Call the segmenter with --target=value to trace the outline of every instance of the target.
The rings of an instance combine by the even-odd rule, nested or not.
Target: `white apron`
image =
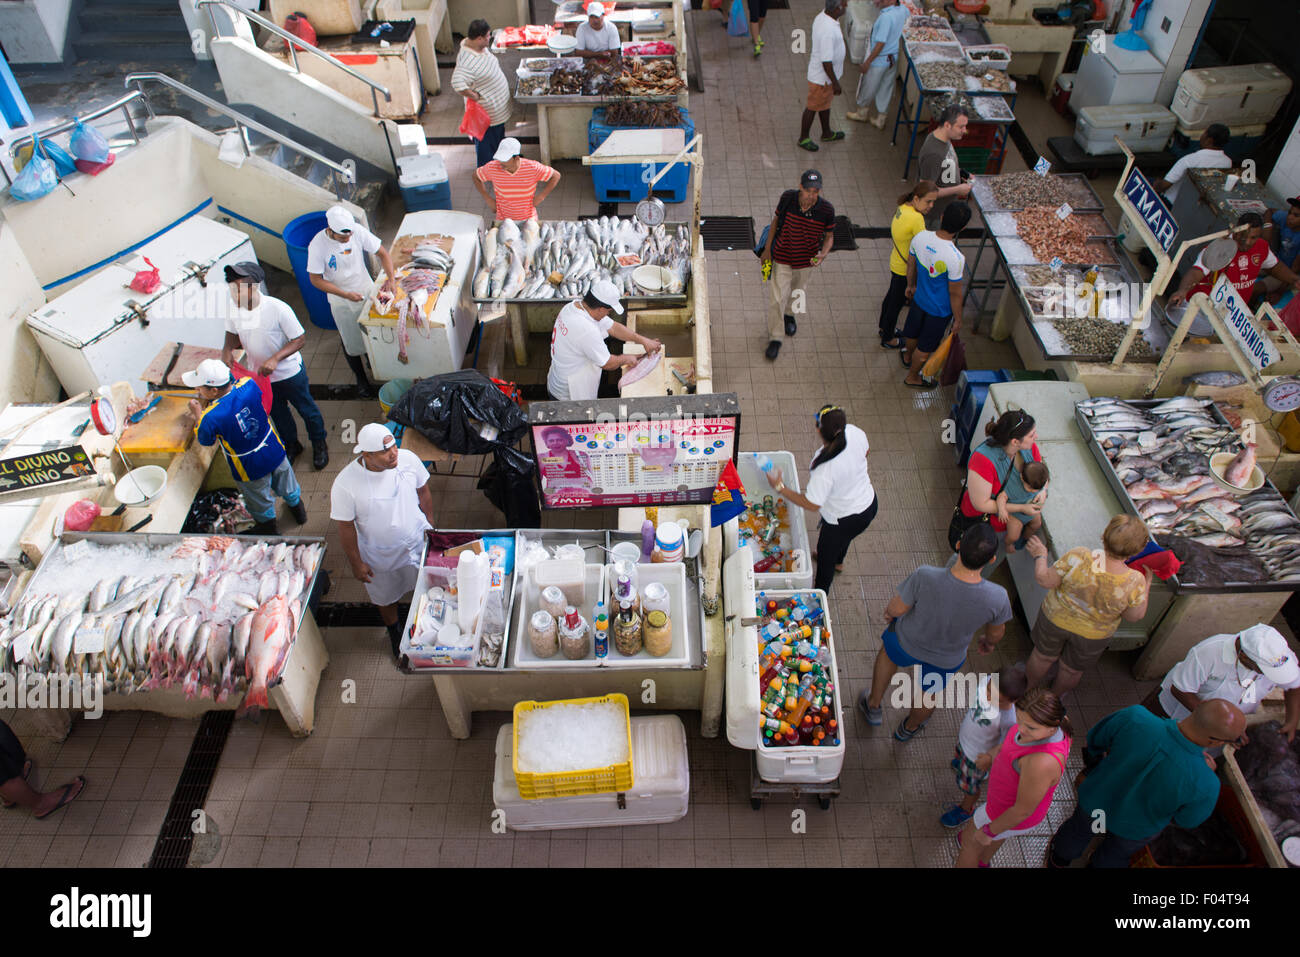
[[[345,351],[349,356],[360,356],[366,353],[366,338],[358,320],[367,303],[366,299],[355,302],[342,297],[327,293],[327,297],[335,324],[342,340]],[[365,294],[366,289],[356,290]]]
[[[359,515],[356,524],[360,557],[373,571],[372,581],[364,585],[372,602],[379,606],[391,605],[413,590],[417,580],[425,530],[431,527],[419,507],[417,490],[398,473],[385,495],[383,489],[376,489],[367,501],[364,523]]]

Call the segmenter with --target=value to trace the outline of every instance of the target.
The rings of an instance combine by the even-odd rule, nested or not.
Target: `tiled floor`
[[[326,629],[331,660],[318,691],[316,733],[293,740],[276,714],[236,721],[206,804],[213,866],[729,866],[808,865],[948,867],[956,846],[936,818],[957,796],[949,763],[960,714],[940,710],[920,737],[903,746],[889,736],[899,716],[890,712],[883,728],[871,728],[849,707],[842,792],[828,812],[805,798],[806,832],[792,830],[792,803],[771,799],[757,812],[749,806],[750,757],[721,738],[701,738],[698,713],[687,713],[692,791],[688,817],[671,825],[521,834],[491,830],[492,747],[506,714],[477,714],[469,741],[451,740],[430,678],[398,674],[379,629]],[[831,592],[846,703],[869,682],[884,607],[900,580],[919,565],[945,559],[945,527],[961,476],[940,434],[953,398],[949,388],[927,395],[903,387],[896,357],[876,345],[877,308],[887,285],[888,240],[830,256],[810,290],[808,315],[775,364],[763,360],[765,294],[752,255],[745,251],[708,254],[715,388],[740,395],[744,449],[788,449],[805,462],[814,449],[812,414],[824,401],[839,404],[871,438],[870,474],[882,502],[878,519],[853,548]],[[902,147],[890,147],[888,133],[841,119],[850,104],[842,97],[832,112],[849,137],[810,156],[794,146],[804,90],[805,59],[780,39],[811,24],[817,0],[792,0],[793,11],[771,11],[761,60],[716,25],[712,12],[696,14],[707,93],[689,98],[707,160],[703,212],[767,218],[777,197],[809,165],[822,170],[828,199],[858,226],[885,226],[901,191]],[[45,788],[81,772],[90,780],[83,796],[61,815],[41,823],[20,812],[0,812],[0,865],[142,865],[147,861],[197,724],[129,712],[78,723],[62,745],[36,736],[23,713],[5,714],[36,757],[36,784]],[[301,533],[326,535],[334,601],[363,601],[327,517],[329,483],[348,458],[343,428],[379,417],[373,402],[324,402],[333,458],[327,471],[299,470],[311,517]],[[1066,701],[1077,729],[1084,730],[1111,710],[1139,701],[1150,687],[1129,677],[1134,654],[1108,654]],[[489,528],[505,522],[467,477],[434,476],[440,525]],[[590,180],[578,162],[563,162],[564,182],[543,209],[553,219],[596,211]],[[318,384],[351,382],[335,336],[312,327],[305,355],[310,376]],[[1069,129],[1031,82],[1021,93],[1016,112],[1035,145]],[[474,152],[467,147],[443,147],[457,205],[482,212],[477,194],[465,183]],[[985,672],[1024,658],[1029,644],[1015,622],[994,655],[971,654],[970,667]],[[1013,346],[968,336],[971,368],[1018,367]],[[433,136],[452,136],[461,110],[457,97],[435,97],[425,126]],[[1045,838],[1008,843],[995,866],[1038,866]],[[505,368],[508,377],[527,384],[545,381],[545,339],[534,335],[529,369]],[[609,515],[546,516],[547,523],[603,528]],[[1052,824],[1070,813],[1073,792],[1065,780],[1050,811]],[[377,226],[390,239],[403,211],[393,202]],[[277,275],[273,291],[301,307],[291,280]],[[341,703],[341,680],[356,681],[357,703]],[[521,110],[519,133],[535,133],[535,117]],[[1024,168],[1013,149],[1004,169]],[[1114,178],[1094,181],[1106,196]]]

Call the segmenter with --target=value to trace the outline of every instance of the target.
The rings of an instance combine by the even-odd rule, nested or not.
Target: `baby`
[[[1038,493],[1046,490],[1050,477],[1045,463],[1032,461],[1020,465],[1018,460],[1019,467],[1010,471],[1005,485],[996,500],[1000,511],[1004,509],[1008,514],[1006,540],[1006,550],[1010,553],[1022,544],[1021,539],[1031,537],[1042,525],[1041,508],[1030,504]],[[1027,521],[1017,517],[1016,512],[1030,516]]]

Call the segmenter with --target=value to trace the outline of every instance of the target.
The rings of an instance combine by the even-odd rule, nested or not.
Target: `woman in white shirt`
[[[779,469],[768,474],[769,483],[791,503],[805,510],[814,510],[820,513],[818,544],[813,557],[817,564],[814,586],[828,593],[836,571],[840,571],[851,541],[867,529],[876,515],[878,502],[868,472],[866,460],[869,448],[867,437],[861,429],[847,423],[844,411],[837,406],[826,405],[814,416],[822,447],[812,459],[806,493],[802,495],[786,487]]]

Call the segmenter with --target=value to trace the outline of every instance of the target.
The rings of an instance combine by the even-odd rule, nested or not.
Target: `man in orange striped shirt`
[[[557,170],[534,160],[522,158],[520,154],[521,145],[517,138],[509,137],[502,140],[493,160],[476,170],[473,179],[475,186],[487,202],[495,207],[495,219],[523,221],[537,217],[536,205],[541,203],[558,185],[561,175]],[[535,192],[539,183],[547,183],[540,193]],[[490,193],[485,183],[493,185]]]

